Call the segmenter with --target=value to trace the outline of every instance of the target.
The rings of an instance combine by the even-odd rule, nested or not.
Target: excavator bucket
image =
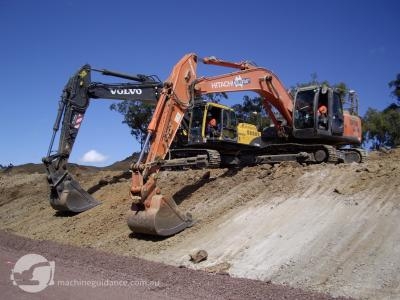
[[[89,193],[82,189],[78,182],[71,178],[63,180],[55,185],[49,184],[51,185],[50,202],[51,206],[56,210],[64,212],[72,212],[77,213],[85,211],[90,209],[100,204],[100,202],[93,198]]]
[[[143,208],[135,204],[133,206],[128,218],[128,226],[133,232],[161,236],[171,236],[193,225],[192,217],[188,212],[186,215],[180,212],[174,200],[163,196],[163,195],[153,195],[150,201],[146,200]]]

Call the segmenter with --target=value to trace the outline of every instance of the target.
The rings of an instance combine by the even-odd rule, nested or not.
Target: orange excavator
[[[172,235],[192,225],[192,215],[181,213],[174,200],[165,196],[157,185],[157,176],[169,151],[185,118],[189,120],[189,127],[179,132],[184,132],[188,154],[194,149],[203,151],[212,150],[217,151],[223,155],[235,155],[239,160],[249,164],[293,160],[318,163],[325,162],[361,162],[365,158],[362,150],[354,147],[361,144],[361,119],[356,115],[354,106],[348,111],[343,111],[340,94],[333,89],[323,86],[315,86],[297,89],[294,99],[275,74],[269,70],[255,66],[247,62],[235,63],[219,60],[213,57],[203,59],[203,63],[233,68],[239,70],[222,75],[198,78],[196,71],[197,59],[196,54],[186,54],[175,66],[171,74],[165,83],[149,126],[144,149],[150,147],[146,160],[144,150],[133,167],[131,194],[134,201],[128,220],[128,225],[133,232],[164,236]],[[234,124],[226,117],[225,123],[221,114],[222,125],[230,125],[221,128],[220,133],[217,137],[193,136],[205,131],[206,117],[205,113],[196,123],[193,119],[197,116],[192,110],[197,98],[203,94],[221,92],[242,92],[250,90],[259,94],[264,108],[274,124],[273,130],[267,130],[262,139],[258,138],[251,144],[238,146]],[[283,122],[277,116],[283,117]]]

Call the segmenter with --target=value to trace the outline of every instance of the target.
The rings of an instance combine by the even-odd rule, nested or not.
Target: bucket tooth
[[[164,195],[153,195],[152,197],[144,202],[144,207],[134,205],[129,214],[127,222],[130,229],[135,233],[139,233],[162,236],[171,236],[193,225],[192,217],[189,213],[183,214],[178,208],[174,200],[163,196]]]

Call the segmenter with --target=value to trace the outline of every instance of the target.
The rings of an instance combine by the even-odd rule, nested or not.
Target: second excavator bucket
[[[53,208],[58,211],[79,213],[90,209],[100,204],[100,202],[95,199],[79,185],[79,183],[70,177],[62,179],[58,180],[56,184],[51,184],[54,182],[50,182],[51,187],[50,198],[50,203]]]
[[[184,214],[180,212],[174,200],[163,196],[164,195],[154,195],[144,203],[144,207],[134,204],[128,218],[128,226],[133,232],[161,236],[171,236],[183,230],[188,227],[192,226],[192,217],[189,213]]]

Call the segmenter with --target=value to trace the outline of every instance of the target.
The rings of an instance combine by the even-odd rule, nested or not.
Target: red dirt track
[[[123,299],[139,298],[144,299],[334,299],[326,295],[308,292],[299,289],[253,280],[233,278],[226,275],[216,274],[210,274],[203,271],[197,271],[184,268],[179,268],[132,257],[126,257],[110,254],[92,249],[87,249],[58,244],[50,241],[35,241],[0,231],[0,245],[1,266],[0,293],[3,299]],[[42,254],[46,259],[55,261],[55,284],[38,293],[27,293],[12,285],[9,275],[14,264],[21,256],[30,253]],[[129,287],[113,286],[100,286],[96,287],[86,286],[59,286],[58,281],[73,281],[71,280],[96,282],[115,281],[127,281],[135,284]]]

